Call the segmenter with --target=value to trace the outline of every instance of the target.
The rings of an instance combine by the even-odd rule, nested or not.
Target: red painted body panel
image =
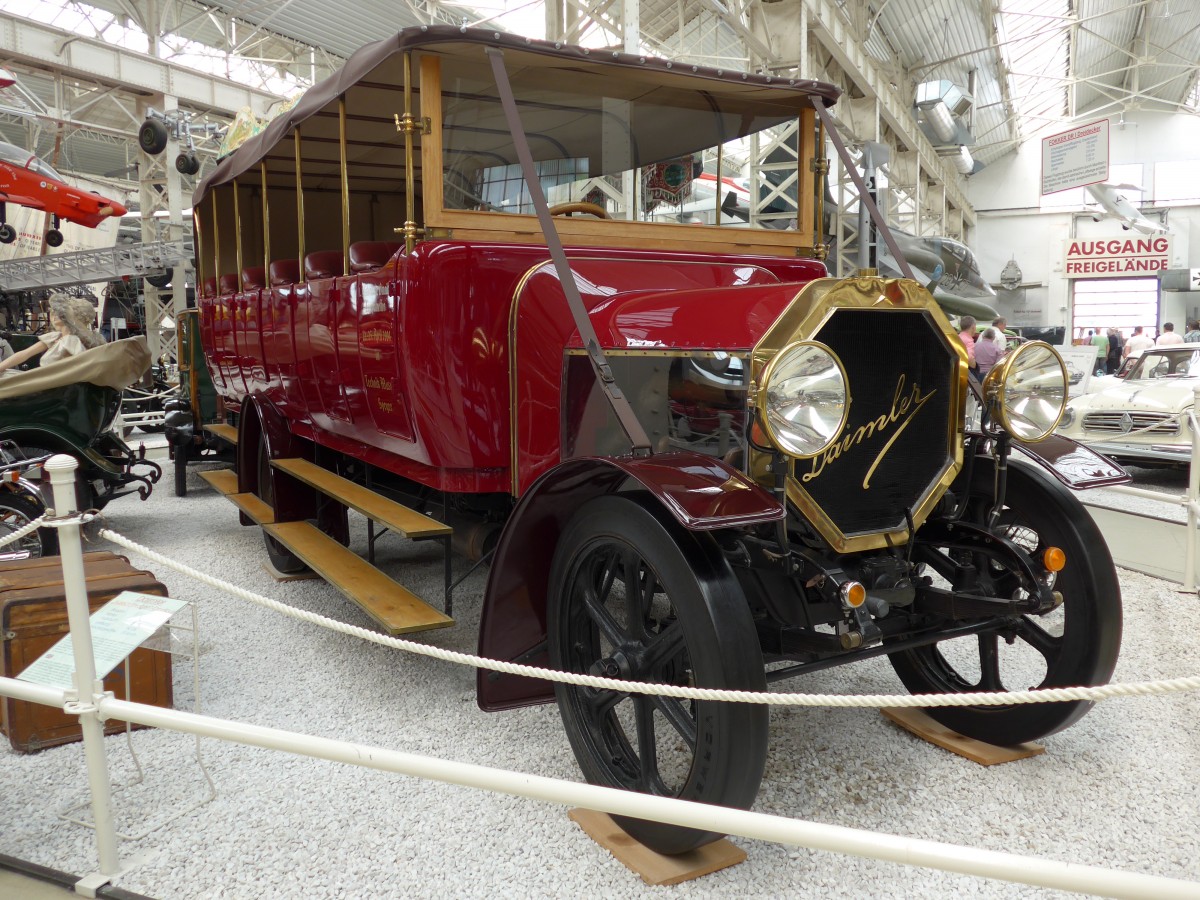
[[[200,299],[203,337],[218,391],[233,402],[259,389],[286,418],[296,433],[428,486],[447,491],[512,492],[511,449],[510,353],[515,360],[517,440],[521,491],[560,460],[560,394],[564,348],[581,346],[545,249],[531,245],[429,241],[373,272],[264,289],[258,299],[258,312],[231,322],[221,315],[230,298]],[[803,259],[730,257],[723,259],[689,253],[580,249],[568,251],[584,297],[605,347],[638,347],[748,349],[805,282],[825,274],[823,264]],[[731,302],[746,312],[730,317]],[[256,292],[241,294],[249,308]]]

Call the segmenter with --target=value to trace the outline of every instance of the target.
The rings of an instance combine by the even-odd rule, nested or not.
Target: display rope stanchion
[[[127,538],[104,527],[98,536],[222,591],[293,618],[380,645],[470,667],[599,689],[694,700],[714,700],[783,706],[857,708],[914,708],[964,706],[1001,706],[1032,703],[1105,700],[1119,697],[1159,695],[1200,689],[1200,676],[1145,682],[1113,684],[1090,687],[1064,687],[1012,692],[971,692],[929,695],[845,695],[754,692],[632,682],[494,660],[381,634],[282,603],[194,569]]]
[[[98,705],[104,694],[104,684],[97,678],[91,633],[90,614],[79,524],[81,517],[75,514],[75,473],[78,463],[72,456],[60,454],[50,458],[44,466],[50,478],[56,512],[67,511],[67,515],[49,522],[57,528],[70,633],[75,666],[74,678],[75,700],[64,705],[64,711],[79,716],[90,789],[92,811],[99,861],[100,884],[119,872],[119,857],[111,807],[111,785],[104,748],[103,724]]]

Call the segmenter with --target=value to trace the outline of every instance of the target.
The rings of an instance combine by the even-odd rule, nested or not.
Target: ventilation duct
[[[951,146],[937,149],[938,156],[946,160],[959,174],[968,175],[974,173],[976,164],[967,147],[962,145]]]

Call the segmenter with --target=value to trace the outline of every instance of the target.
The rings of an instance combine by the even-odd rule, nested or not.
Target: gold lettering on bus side
[[[810,471],[801,476],[802,482],[808,482],[820,476],[826,466],[867,439],[883,432],[890,426],[899,423],[894,432],[880,451],[867,471],[862,483],[863,489],[869,489],[871,477],[895,442],[927,401],[935,394],[936,390],[923,394],[919,385],[914,384],[911,390],[906,390],[906,375],[900,374],[890,410],[856,429],[841,440],[834,443],[819,455],[812,458]]]

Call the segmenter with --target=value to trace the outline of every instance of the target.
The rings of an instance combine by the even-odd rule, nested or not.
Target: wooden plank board
[[[260,526],[275,523],[273,509],[253,493],[233,493],[225,496],[253,521]]]
[[[666,856],[656,853],[631,837],[618,826],[607,813],[578,808],[570,810],[569,815],[590,837],[607,850],[619,861],[641,877],[645,883],[652,885],[672,885],[682,883],[743,862],[747,857],[746,851],[724,838],[685,854]]]
[[[404,506],[387,499],[364,487],[303,459],[278,459],[272,461],[272,466],[311,486],[373,520],[410,538],[449,535],[452,531],[451,527]]]
[[[238,429],[234,426],[222,423],[211,423],[203,426],[204,430],[213,434],[229,443],[236,445],[238,442]]]
[[[882,712],[884,716],[920,738],[980,764],[986,766],[1028,758],[1044,753],[1044,746],[1032,742],[1009,746],[994,745],[966,737],[933,720],[926,712],[917,708],[883,708]]]
[[[237,474],[231,469],[219,469],[199,472],[200,477],[207,482],[223,495],[227,496],[238,493]]]
[[[451,626],[455,621],[430,606],[410,591],[307,522],[287,522],[264,526],[264,532],[277,540],[299,557],[323,578],[356,603],[391,634],[400,634]]]

